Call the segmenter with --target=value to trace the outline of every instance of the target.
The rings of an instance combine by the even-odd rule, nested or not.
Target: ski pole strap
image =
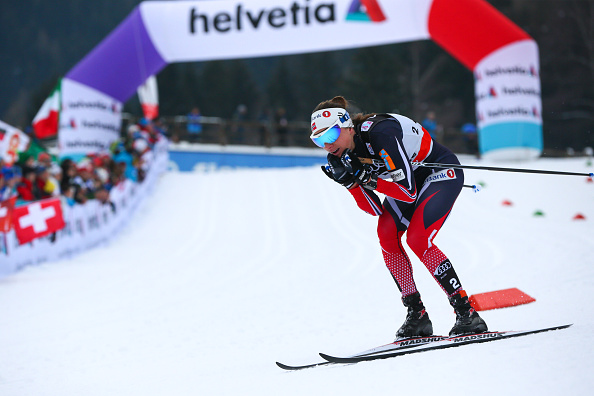
[[[543,174],[558,175],[577,176],[594,177],[594,173],[574,172],[547,170],[526,169],[520,168],[509,168],[486,166],[463,165],[455,164],[433,163],[413,162],[412,164],[417,166],[441,168],[468,169],[483,170],[494,171],[511,172],[524,173]]]

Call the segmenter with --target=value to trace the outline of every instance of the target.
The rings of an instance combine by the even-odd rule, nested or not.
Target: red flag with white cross
[[[36,239],[53,233],[65,227],[65,223],[61,207],[61,202],[59,198],[53,198],[40,201],[34,202],[25,206],[15,208],[13,212],[13,224],[19,244],[24,244]]]
[[[0,202],[0,232],[6,232],[10,231],[12,223],[11,222],[12,214],[14,206],[16,200],[16,196]]]

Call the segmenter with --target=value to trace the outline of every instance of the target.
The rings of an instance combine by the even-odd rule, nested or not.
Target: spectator
[[[52,165],[52,159],[50,155],[46,152],[39,152],[37,156],[37,164],[46,168],[50,168]]]
[[[106,188],[102,187],[95,191],[95,198],[103,205],[110,205],[112,212],[115,212],[116,208],[115,209],[115,205],[110,199],[109,192]]]
[[[76,186],[73,184],[71,184],[67,186],[62,188],[63,194],[64,199],[67,205],[71,207],[75,205],[76,203],[75,198]]]
[[[94,181],[94,169],[92,161],[88,158],[85,158],[79,162],[77,166],[77,171],[78,173],[74,180],[75,183],[81,186],[87,196],[87,198],[92,199],[94,196],[94,190],[95,186]]]
[[[159,118],[153,122],[155,133],[169,138],[171,137],[169,133],[169,131],[164,119],[163,118]]]
[[[202,133],[202,125],[201,120],[202,116],[200,111],[198,107],[193,107],[191,111],[187,115],[187,125],[188,139],[193,142],[197,142],[200,138]]]
[[[275,117],[276,129],[278,135],[279,141],[279,146],[287,146],[288,125],[288,121],[286,117],[286,110],[283,108],[279,108],[276,113]]]
[[[123,145],[117,147],[117,154],[114,155],[113,160],[118,164],[119,164],[117,172],[123,171],[123,177],[127,178],[134,182],[138,182],[138,176],[136,168],[134,166],[134,159],[131,153],[126,150]]]
[[[16,185],[18,184],[20,177],[20,172],[17,171],[17,167],[10,167],[2,166],[0,173],[0,202],[11,198],[17,194]]]
[[[479,154],[477,128],[473,123],[466,123],[461,127],[461,131],[463,135],[463,139],[465,143],[466,149],[468,153],[476,155],[478,158]]]
[[[143,181],[150,167],[152,160],[153,154],[149,147],[148,143],[144,138],[139,138],[134,141],[133,145],[137,159],[137,169],[138,177],[139,181]]]
[[[149,143],[149,147],[152,148],[158,139],[158,133],[157,133],[153,123],[145,118],[142,118],[139,122],[139,134],[134,135],[132,138],[135,140],[139,138],[143,138]]]
[[[60,186],[62,191],[67,191],[70,186],[73,182],[74,177],[77,175],[76,164],[71,159],[67,158],[61,162],[60,166],[62,170],[61,175],[62,173],[61,184]]]
[[[244,143],[245,126],[248,116],[248,110],[246,105],[240,104],[237,108],[233,116],[233,129],[235,139],[237,143]]]
[[[115,161],[114,164],[110,179],[113,185],[116,185],[125,180],[126,180],[126,175],[125,177],[126,170],[128,166],[126,162],[122,161]]]
[[[35,168],[26,166],[22,170],[22,176],[20,181],[16,187],[18,195],[18,201],[23,201],[27,202],[34,201],[36,198],[34,192],[34,186],[36,175]]]
[[[437,125],[436,121],[435,112],[431,111],[429,111],[426,116],[426,118],[422,121],[421,125],[427,130],[432,138],[435,139],[437,138]]]
[[[85,204],[88,199],[86,186],[78,184],[73,184],[74,192],[74,201],[78,204]]]
[[[270,147],[271,143],[270,142],[270,128],[269,130],[270,122],[270,112],[268,108],[264,108],[260,114],[258,121],[259,121],[260,143],[263,146]]]
[[[49,173],[49,169],[43,166],[38,166],[35,170],[35,180],[33,186],[33,193],[36,200],[39,200],[49,198],[52,196],[49,187],[47,186],[50,175]]]
[[[61,195],[62,168],[55,163],[51,163],[49,167],[47,168],[49,172],[49,176],[45,186],[45,191],[51,194],[52,197],[56,197]]]

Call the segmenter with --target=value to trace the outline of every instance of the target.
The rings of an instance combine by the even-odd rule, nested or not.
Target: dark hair
[[[331,99],[319,103],[313,111],[314,112],[322,109],[329,108],[342,108],[347,110],[350,105],[350,102],[342,96],[336,96]],[[364,113],[357,113],[355,114],[351,114],[351,118],[355,125],[359,125],[372,116],[377,113],[362,114]]]
[[[341,96],[335,96],[334,98],[322,102],[317,105],[313,112],[315,112],[322,109],[329,108],[340,108],[347,109],[347,108],[349,104],[347,100],[343,97]]]

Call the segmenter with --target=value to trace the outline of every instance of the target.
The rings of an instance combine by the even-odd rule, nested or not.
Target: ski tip
[[[276,365],[282,369],[292,371],[300,370],[314,367],[327,365],[331,363],[327,361],[310,364],[294,366],[287,365],[279,362],[277,360]]]
[[[346,361],[349,359],[340,358],[336,357],[323,353],[319,353],[319,356],[323,358],[325,361],[333,363],[341,363]]]
[[[329,355],[323,353],[319,353],[320,358],[321,357],[325,360],[330,363],[347,363],[345,364],[351,363],[355,363],[357,359],[341,357],[337,357]]]
[[[286,370],[293,370],[294,368],[294,367],[286,365],[282,363],[277,361],[276,364],[279,368]]]

